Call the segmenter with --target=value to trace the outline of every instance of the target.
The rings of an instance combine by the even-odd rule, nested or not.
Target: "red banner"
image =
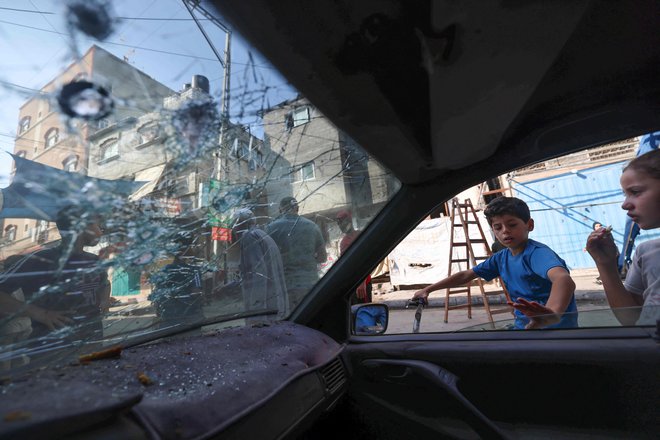
[[[215,227],[216,226],[212,227],[212,240],[220,241],[224,241],[231,242],[231,231],[233,231],[229,228]]]

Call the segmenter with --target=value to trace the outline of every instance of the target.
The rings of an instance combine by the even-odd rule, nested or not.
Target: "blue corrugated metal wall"
[[[625,212],[621,208],[623,194],[619,184],[622,169],[627,162],[619,162],[581,170],[577,173],[566,173],[548,178],[525,182],[511,181],[515,196],[528,203],[536,227],[529,237],[549,246],[563,258],[571,269],[596,267],[588,253],[583,251],[586,239],[591,230],[594,220],[613,227],[613,235],[619,249],[621,248],[626,217]],[[656,231],[642,231],[634,243],[638,244],[648,239],[660,237],[660,232]]]

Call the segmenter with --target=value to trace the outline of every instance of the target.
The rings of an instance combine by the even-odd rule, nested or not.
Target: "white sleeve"
[[[644,247],[640,245],[635,252],[633,259],[627,272],[624,287],[630,292],[637,295],[643,295],[646,288],[644,281],[643,272],[641,265],[642,257],[644,253]]]

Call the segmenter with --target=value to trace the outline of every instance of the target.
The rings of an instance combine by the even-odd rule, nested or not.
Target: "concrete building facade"
[[[18,126],[13,154],[56,168],[88,175],[90,163],[90,138],[114,124],[138,118],[148,111],[153,102],[173,93],[170,89],[124,61],[93,44],[78,61],[71,64],[61,73],[42,88],[37,95],[27,101],[20,107]],[[62,86],[76,80],[86,80],[104,88],[113,96],[115,105],[112,114],[100,121],[64,120],[58,106],[57,95]],[[1,252],[3,258],[10,255],[58,238],[57,232],[52,222],[23,219],[5,219]]]

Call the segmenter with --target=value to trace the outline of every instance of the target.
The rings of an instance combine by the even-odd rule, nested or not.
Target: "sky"
[[[76,59],[76,53],[82,54],[93,44],[97,44],[177,92],[196,74],[204,75],[210,80],[211,92],[219,101],[224,73],[222,66],[181,0],[118,0],[109,2],[114,18],[113,33],[102,41],[95,40],[78,32],[72,33],[64,15],[66,2],[49,0],[0,0],[0,51],[3,65],[0,71],[0,150],[13,151],[18,122],[18,113],[20,106]],[[244,41],[236,32],[232,32],[231,57],[230,120],[251,126],[252,133],[260,137],[261,132],[256,110],[293,98],[296,93],[268,62]],[[198,13],[196,15],[218,52],[223,56],[226,33]],[[9,155],[0,152],[0,187],[7,187],[12,160]],[[87,3],[103,3],[98,0],[87,0]],[[222,22],[231,29],[230,23]]]

